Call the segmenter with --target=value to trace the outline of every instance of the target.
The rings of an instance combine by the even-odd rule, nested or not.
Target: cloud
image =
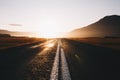
[[[22,26],[22,24],[7,24],[10,26]]]

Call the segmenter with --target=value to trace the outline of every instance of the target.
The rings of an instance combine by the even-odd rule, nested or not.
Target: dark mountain
[[[3,37],[1,38],[5,37],[4,38],[12,37],[8,34],[0,34],[0,38]]]
[[[0,34],[7,34],[13,36],[21,36],[24,37],[22,36],[26,37],[24,36],[33,37],[37,36],[37,33],[31,32],[20,32],[12,31],[4,30],[0,30]]]
[[[65,35],[65,36],[70,37],[104,37],[109,36],[116,37],[120,37],[120,16],[116,15],[111,15],[113,16],[107,16],[94,23],[82,28],[76,29],[72,31]]]

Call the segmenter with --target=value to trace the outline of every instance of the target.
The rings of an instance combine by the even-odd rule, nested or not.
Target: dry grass
[[[45,41],[45,39],[35,38],[26,38],[22,37],[24,38],[19,37],[17,38],[0,38],[0,49],[4,49],[12,47],[19,46],[27,44],[29,44],[37,42],[41,42]]]
[[[72,40],[77,40],[78,41],[87,43],[99,46],[111,48],[116,50],[120,50],[120,38],[72,38]]]

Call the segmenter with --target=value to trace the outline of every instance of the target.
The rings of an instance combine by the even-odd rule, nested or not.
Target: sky
[[[105,16],[110,15],[120,15],[120,0],[0,0],[0,29],[4,29],[12,31],[16,31],[33,32],[37,32],[41,34],[55,34],[63,32],[67,32],[77,28],[80,28],[88,25],[97,21]]]

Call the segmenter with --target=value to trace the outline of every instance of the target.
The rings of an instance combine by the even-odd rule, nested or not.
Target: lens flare
[[[45,46],[47,47],[53,47],[55,45],[52,43],[50,43]]]

